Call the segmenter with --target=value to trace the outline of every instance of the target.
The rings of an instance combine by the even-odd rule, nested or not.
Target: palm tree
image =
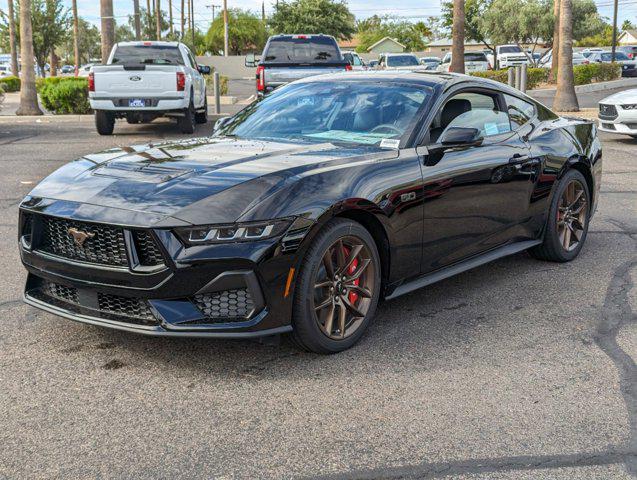
[[[160,0],[156,0],[155,10],[156,16],[155,14],[156,28],[156,38],[157,40],[161,40],[161,5]]]
[[[141,24],[140,13],[139,0],[133,0],[134,8],[134,18],[135,34],[135,38],[137,41],[141,40]]]
[[[73,27],[73,33],[74,55],[74,66],[75,76],[77,76],[79,72],[80,63],[79,42],[79,22],[77,6],[77,0],[72,0]]]
[[[450,72],[465,73],[464,64],[464,46],[465,24],[465,17],[464,0],[453,0],[453,13],[452,36],[452,55],[450,67]]]
[[[34,55],[31,16],[31,0],[20,0],[20,46],[22,70],[20,96],[20,105],[15,115],[43,115],[39,107],[36,89],[35,80]]]
[[[173,29],[173,15],[172,0],[168,0],[169,8],[169,32],[172,38],[174,32]]]
[[[552,62],[549,80],[551,82],[555,81],[556,76],[558,69],[559,47],[560,16],[560,0],[554,0],[554,28],[552,48]]]
[[[558,67],[557,90],[553,105],[554,110],[562,112],[568,112],[579,111],[579,107],[574,85],[574,78],[572,58],[573,48],[573,30],[572,7],[572,0],[561,0],[560,13],[560,31],[559,35],[560,39],[559,52]]]
[[[114,43],[114,29],[113,6],[113,0],[100,0],[101,30],[101,54],[102,62],[104,65],[107,61]]]
[[[11,68],[12,73],[15,77],[19,75],[19,68],[17,58],[15,21],[15,17],[13,5],[13,0],[8,0],[8,4],[9,40],[10,46]]]
[[[185,26],[185,0],[181,0],[181,22],[180,39],[183,41]]]

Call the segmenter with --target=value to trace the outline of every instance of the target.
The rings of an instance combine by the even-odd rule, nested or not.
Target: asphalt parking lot
[[[310,478],[625,479],[637,474],[637,148],[637,141],[604,133],[604,176],[600,204],[580,258],[569,264],[544,263],[521,254],[487,265],[382,305],[371,328],[358,345],[343,353],[327,357],[297,352],[285,338],[275,343],[156,339],[82,325],[25,306],[20,300],[25,274],[18,257],[16,220],[19,201],[39,180],[65,162],[100,149],[178,136],[171,124],[140,126],[116,125],[116,137],[98,137],[92,123],[45,119],[0,121],[0,478]],[[196,134],[205,135],[209,127],[199,127]]]

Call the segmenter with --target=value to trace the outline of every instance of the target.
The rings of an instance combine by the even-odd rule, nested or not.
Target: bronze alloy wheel
[[[375,286],[374,264],[371,253],[362,240],[354,236],[346,236],[336,241],[324,252],[321,263],[314,280],[314,293],[312,297],[312,307],[314,311],[315,319],[321,331],[330,339],[341,340],[351,336],[361,325],[372,303]]]
[[[587,219],[588,210],[587,197],[585,189],[582,183],[576,179],[572,179],[568,184],[561,197],[558,205],[557,220],[557,226],[558,234],[562,247],[567,251],[571,251],[577,248],[583,236]]]

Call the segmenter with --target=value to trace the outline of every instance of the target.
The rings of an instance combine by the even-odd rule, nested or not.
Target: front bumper
[[[616,112],[609,115],[602,115],[598,118],[599,130],[605,132],[637,136],[637,109],[625,109],[619,104],[614,105]]]
[[[104,266],[62,257],[40,249],[33,233],[29,243],[24,240],[24,210],[21,220],[20,250],[22,262],[29,273],[24,292],[25,302],[37,308],[80,322],[149,335],[166,336],[234,338],[264,336],[290,331],[292,289],[287,284],[291,269],[297,262],[298,251],[283,248],[281,238],[239,243],[186,247],[170,229],[148,229],[163,255],[163,264],[150,268],[135,266]],[[122,226],[127,238],[132,238],[139,227]],[[128,257],[136,257],[135,248],[127,244]],[[36,217],[42,213],[28,212]]]

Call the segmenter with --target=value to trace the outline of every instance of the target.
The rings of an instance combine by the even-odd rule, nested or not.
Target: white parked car
[[[629,135],[637,139],[637,89],[631,89],[616,93],[599,101],[599,111],[598,115],[599,123],[599,130],[607,132]]]
[[[489,70],[490,66],[486,55],[482,52],[464,52],[464,59],[465,73],[468,73]],[[449,72],[452,56],[450,52],[444,56],[441,64],[437,68],[438,71],[445,72]]]
[[[12,75],[11,66],[8,64],[0,64],[0,78],[10,76]]]
[[[409,70],[413,71],[418,70],[426,70],[426,67],[420,64],[419,58],[412,54],[400,53],[387,53],[380,56],[378,68],[388,70]]]
[[[530,63],[529,56],[517,45],[512,44],[508,45],[502,45],[496,46],[497,60],[498,66],[494,65],[494,57],[492,53],[488,53],[487,56],[491,68],[498,69],[502,69]]]
[[[207,108],[205,80],[202,74],[210,73],[210,67],[198,66],[194,57],[186,45],[178,42],[149,41],[119,42],[113,48],[106,65],[94,65],[89,74],[89,101],[95,113],[97,132],[103,135],[111,135],[116,118],[126,118],[129,123],[147,122],[162,116],[177,118],[180,130],[184,133],[194,133],[195,123],[205,123],[207,119]]]
[[[538,67],[543,68],[550,68],[552,65],[552,49],[550,49],[540,58],[538,63]],[[589,60],[581,53],[577,52],[573,52],[572,59],[573,65],[576,66],[576,65],[589,64]]]
[[[88,77],[91,71],[91,70],[95,64],[93,63],[89,63],[80,67],[78,71],[78,76],[83,77]]]

